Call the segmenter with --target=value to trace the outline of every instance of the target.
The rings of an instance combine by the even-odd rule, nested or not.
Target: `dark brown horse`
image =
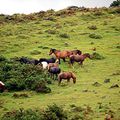
[[[66,50],[62,51],[54,49],[51,48],[49,54],[50,56],[53,52],[54,53],[56,57],[59,61],[59,65],[60,63],[60,59],[64,59],[63,60],[65,63],[65,59],[71,55],[72,55],[76,54],[74,55],[79,54],[79,56],[82,52],[80,50],[76,50],[70,51]]]
[[[67,82],[69,82],[71,78],[73,79],[73,83],[76,83],[76,77],[74,73],[70,72],[61,72],[58,76],[58,84],[59,86],[62,80],[63,79],[67,79]]]
[[[70,58],[70,64],[72,64],[73,66],[74,62],[78,62],[82,65],[83,65],[83,61],[87,58],[91,59],[93,57],[88,53],[84,53],[86,54],[78,55],[71,55]]]

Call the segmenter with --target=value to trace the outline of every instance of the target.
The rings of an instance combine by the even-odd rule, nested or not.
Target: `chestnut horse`
[[[69,82],[72,77],[74,85],[76,82],[76,77],[74,73],[70,72],[61,72],[58,76],[58,84],[59,86],[62,80],[63,79],[67,79],[67,82]]]
[[[82,65],[83,65],[83,61],[87,58],[91,59],[92,58],[90,54],[88,53],[84,53],[86,54],[78,55],[72,55],[68,58],[70,58],[70,64],[74,65],[73,64],[74,62],[78,62]]]
[[[68,56],[73,55],[76,54],[74,55],[78,54],[81,55],[82,52],[79,50],[67,51],[69,50],[63,51],[62,51],[54,49],[51,48],[49,54],[50,56],[53,52],[54,53],[56,57],[59,61],[59,65],[60,63],[60,59],[64,59],[63,60],[65,63],[65,58],[70,57]]]

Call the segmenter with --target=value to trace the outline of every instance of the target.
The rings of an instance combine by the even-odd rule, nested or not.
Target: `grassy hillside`
[[[64,107],[64,109],[70,111],[73,105],[82,107],[89,106],[94,111],[90,119],[97,120],[101,120],[105,117],[105,113],[109,111],[113,111],[114,117],[120,119],[120,70],[120,14],[119,16],[120,10],[119,8],[83,9],[74,9],[67,9],[56,12],[52,11],[48,11],[44,13],[36,13],[28,15],[18,15],[8,16],[0,15],[0,54],[3,55],[9,59],[9,58],[25,56],[38,59],[42,57],[48,58],[51,56],[48,55],[50,48],[54,48],[62,50],[69,50],[78,49],[82,51],[83,53],[87,52],[91,54],[94,52],[92,48],[96,48],[96,52],[105,58],[104,59],[98,60],[94,60],[86,59],[82,68],[76,63],[74,67],[70,67],[67,63],[62,62],[60,65],[61,71],[72,71],[76,74],[77,80],[76,84],[71,83],[67,85],[66,81],[63,82],[61,86],[58,86],[56,81],[51,85],[49,85],[52,90],[52,92],[48,94],[38,94],[32,91],[26,91],[16,92],[17,93],[26,93],[31,97],[27,98],[20,98],[16,99],[12,97],[15,92],[0,93],[0,104],[4,104],[0,108],[0,113],[1,115],[10,110],[21,108],[27,109],[30,108],[34,109],[37,108],[44,108],[48,105],[55,103]],[[116,83],[119,87],[117,88],[109,88]],[[75,115],[81,113],[78,111],[69,115],[70,116]],[[103,82],[107,79],[111,79],[109,83]],[[100,85],[97,86],[93,85],[97,81]]]

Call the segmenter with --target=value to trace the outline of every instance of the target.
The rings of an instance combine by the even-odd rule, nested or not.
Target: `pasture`
[[[74,13],[64,14],[58,16],[57,14],[61,11],[57,12],[51,11],[46,12],[46,16],[42,18],[35,15],[37,14],[31,14],[32,17],[37,18],[20,22],[16,22],[9,20],[9,22],[4,22],[0,24],[0,55],[4,55],[8,59],[16,57],[26,56],[32,58],[38,59],[43,57],[50,58],[49,54],[50,48],[53,48],[61,50],[70,50],[79,49],[84,53],[88,53],[92,54],[95,52],[104,57],[104,59],[86,59],[84,62],[82,67],[77,63],[74,64],[73,67],[68,64],[69,58],[66,63],[61,60],[60,67],[62,71],[71,71],[75,73],[76,77],[76,84],[73,84],[71,80],[69,84],[63,80],[59,87],[57,81],[53,81],[53,83],[47,86],[51,87],[52,92],[47,94],[37,93],[34,91],[29,91],[25,90],[19,91],[11,91],[0,93],[0,117],[7,112],[13,110],[21,108],[28,109],[34,109],[38,108],[43,109],[50,105],[55,104],[63,106],[64,110],[68,111],[68,115],[70,120],[72,120],[73,116],[81,114],[79,110],[71,113],[72,107],[70,106],[84,107],[88,106],[94,111],[90,115],[90,120],[102,120],[105,118],[105,114],[111,111],[111,114],[113,114],[113,120],[120,120],[120,16],[119,12],[114,12],[114,9],[110,8],[106,9],[97,9],[85,11],[75,10]],[[20,94],[25,93],[30,97],[24,98],[25,97],[18,98],[14,98],[13,95],[15,93]],[[117,87],[110,87],[116,84],[119,86]],[[108,79],[111,81],[106,83],[106,79]],[[0,19],[2,22],[2,16],[1,14]],[[51,13],[51,15],[48,20],[48,18]],[[96,51],[93,51],[95,47]]]

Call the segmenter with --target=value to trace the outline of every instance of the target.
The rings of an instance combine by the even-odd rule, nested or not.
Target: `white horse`
[[[0,84],[4,86],[5,84],[1,81],[0,80]]]
[[[41,61],[42,67],[43,69],[47,69],[48,65],[48,63],[44,61],[42,63]]]

